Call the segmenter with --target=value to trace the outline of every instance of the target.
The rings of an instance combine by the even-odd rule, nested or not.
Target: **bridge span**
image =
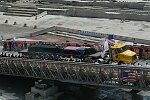
[[[46,60],[36,59],[16,58],[4,57],[0,57],[0,74],[7,75],[17,76],[28,77],[38,78],[42,79],[57,80],[59,81],[72,83],[96,86],[108,86],[113,87],[128,88],[135,89],[150,90],[150,67],[143,67],[129,66],[111,65],[95,64],[80,62],[66,62],[58,61]]]

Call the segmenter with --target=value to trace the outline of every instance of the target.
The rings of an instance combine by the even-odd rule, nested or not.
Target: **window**
[[[117,49],[118,53],[122,53],[122,52],[126,51],[126,47],[124,46],[125,47],[119,48]]]

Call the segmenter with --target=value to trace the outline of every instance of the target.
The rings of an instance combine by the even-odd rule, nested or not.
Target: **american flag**
[[[123,81],[126,82],[132,83],[136,82],[137,73],[132,71],[124,71],[123,74]]]

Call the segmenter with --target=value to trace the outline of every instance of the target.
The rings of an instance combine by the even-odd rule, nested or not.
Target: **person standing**
[[[145,49],[145,59],[148,59],[148,53],[149,51],[147,46]]]
[[[139,60],[142,59],[143,50],[142,47],[139,47]]]

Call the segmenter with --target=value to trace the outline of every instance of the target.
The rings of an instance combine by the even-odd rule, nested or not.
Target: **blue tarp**
[[[123,77],[128,77],[128,72],[123,72]]]
[[[113,35],[108,35],[108,40],[114,39]]]
[[[76,51],[83,54],[84,53],[86,48],[82,47],[81,47],[76,50]]]

